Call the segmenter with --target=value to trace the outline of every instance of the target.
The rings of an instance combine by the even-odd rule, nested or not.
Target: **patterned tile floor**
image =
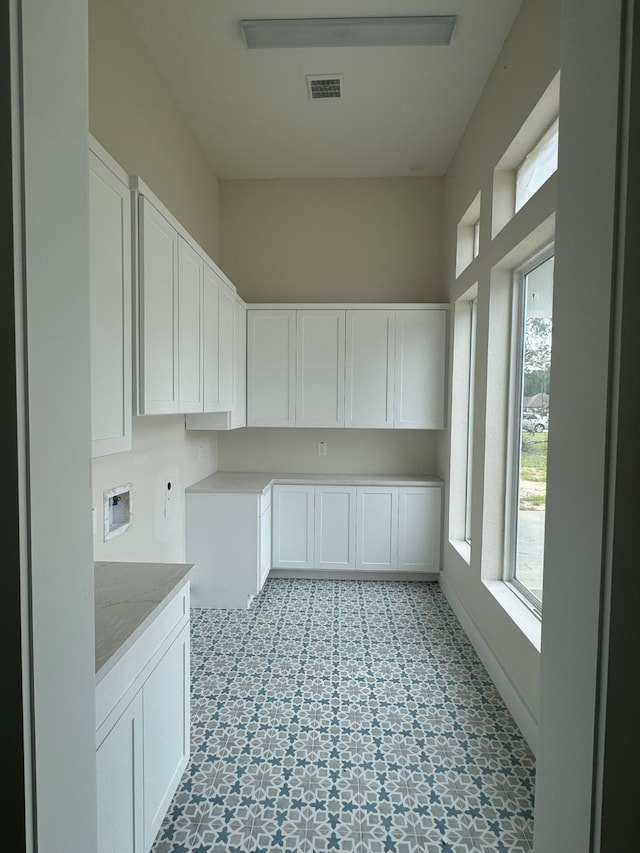
[[[533,757],[436,583],[270,579],[249,611],[192,610],[192,755],[151,853],[323,853],[330,850],[366,853],[531,853],[535,772]]]

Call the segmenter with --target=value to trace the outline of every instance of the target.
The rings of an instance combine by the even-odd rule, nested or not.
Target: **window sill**
[[[449,539],[449,544],[457,553],[466,564],[470,566],[470,544],[465,540]]]
[[[500,580],[483,580],[484,585],[538,652],[541,648],[541,619],[507,582]]]

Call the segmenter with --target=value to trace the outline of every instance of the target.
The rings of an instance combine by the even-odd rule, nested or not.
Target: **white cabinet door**
[[[346,386],[345,423],[347,427],[362,428],[393,428],[395,311],[375,310],[351,310],[346,312]]]
[[[92,455],[96,457],[131,449],[132,400],[131,393],[132,366],[131,345],[132,244],[131,223],[131,195],[124,173],[117,173],[91,149],[89,155],[89,220],[90,236],[91,368]]]
[[[213,269],[205,262],[203,272],[203,371],[204,397],[203,406],[205,412],[213,412],[220,409],[219,345],[219,280]]]
[[[229,412],[233,406],[234,331],[235,295],[222,281],[219,288],[219,374],[220,408]]]
[[[446,342],[447,310],[425,310],[396,311],[395,389],[394,427],[412,429],[443,429],[445,422]]]
[[[441,502],[442,496],[441,489],[437,487],[399,487],[398,556],[398,570],[435,573],[440,571]]]
[[[395,570],[397,566],[398,500],[398,487],[370,486],[372,487],[357,487],[357,532],[356,567],[369,570]]]
[[[140,352],[140,410],[142,414],[162,414],[178,412],[178,344],[177,301],[178,249],[178,235],[176,230],[145,196],[139,196],[139,227],[140,249],[139,254]]]
[[[305,485],[274,485],[272,502],[273,512],[273,557],[272,564],[274,568],[306,569],[313,568],[314,558],[314,487]]]
[[[189,687],[189,626],[186,625],[170,646],[142,687],[143,705],[144,748],[143,752],[144,770],[144,841],[146,850],[150,849],[185,768],[190,752],[189,726],[190,722]],[[113,848],[109,853],[114,853],[119,848]]]
[[[314,527],[315,543],[315,560],[314,567],[320,569],[355,569],[356,543],[356,488],[347,486],[316,486],[315,491],[315,523]]]
[[[296,391],[296,427],[344,427],[345,312],[341,310],[298,310],[296,314],[297,328]]]
[[[295,398],[296,312],[292,310],[248,310],[247,315],[247,426],[295,427]]]
[[[99,745],[96,753],[97,823],[98,853],[142,853],[146,850],[143,832],[143,769],[142,692],[138,693]]]
[[[179,241],[178,268],[178,327],[179,411],[183,413],[203,411],[203,344],[202,338],[203,324],[203,260],[196,250],[180,236]]]
[[[231,428],[241,428],[247,425],[246,389],[247,341],[246,306],[236,297],[234,308],[234,349],[233,372],[233,404],[231,420]]]

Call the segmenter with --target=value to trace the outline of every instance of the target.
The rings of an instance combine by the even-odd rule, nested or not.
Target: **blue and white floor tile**
[[[151,853],[329,853],[530,853],[532,847],[535,764],[531,753],[436,583],[270,579],[249,611],[192,610],[192,756]]]

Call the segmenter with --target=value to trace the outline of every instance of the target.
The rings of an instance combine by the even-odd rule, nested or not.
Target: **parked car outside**
[[[524,412],[522,418],[522,429],[529,432],[542,432],[548,430],[548,416],[543,416],[533,412]]]

